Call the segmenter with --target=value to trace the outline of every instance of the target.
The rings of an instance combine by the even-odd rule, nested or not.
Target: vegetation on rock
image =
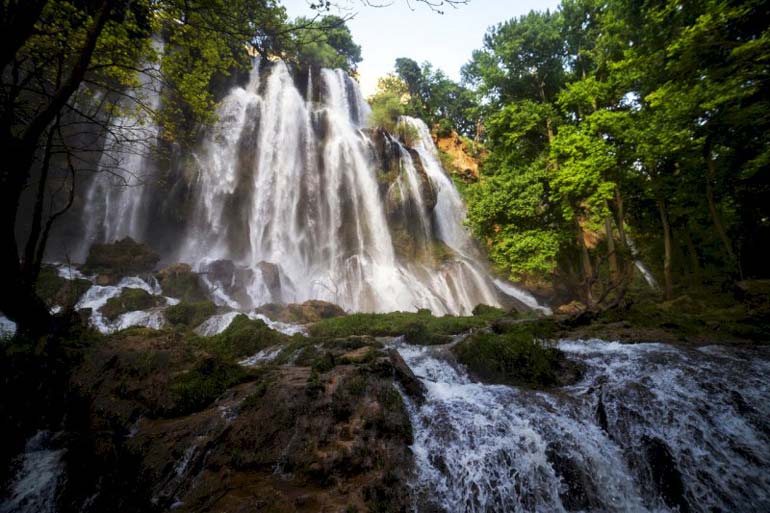
[[[161,297],[155,296],[142,289],[136,288],[126,288],[121,291],[120,295],[109,299],[100,310],[104,317],[110,320],[114,320],[123,313],[134,311],[146,310],[160,305],[165,302]]]
[[[208,300],[208,295],[206,290],[202,283],[199,275],[191,270],[191,267],[187,264],[177,264],[161,270],[156,276],[161,286],[164,295],[176,298],[182,301],[196,303]]]
[[[120,277],[152,272],[159,261],[161,257],[144,244],[136,242],[129,237],[110,243],[92,245],[85,263],[82,268],[83,273],[98,274]]]
[[[177,326],[185,326],[190,328],[194,328],[216,313],[216,306],[212,301],[189,302],[183,301],[175,305],[169,306],[164,312],[166,320],[171,324]]]

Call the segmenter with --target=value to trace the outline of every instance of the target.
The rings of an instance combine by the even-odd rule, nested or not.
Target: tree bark
[[[619,277],[619,268],[618,261],[612,227],[612,221],[609,216],[605,218],[605,235],[607,242],[608,259],[609,263],[611,280],[614,284]]]
[[[582,228],[575,214],[574,220],[574,224],[576,232],[576,240],[580,253],[583,278],[584,299],[587,306],[592,308],[593,304],[593,295],[592,291],[593,277],[593,270],[590,259],[590,256],[584,240]]]
[[[691,267],[691,274],[693,278],[693,282],[698,285],[702,283],[702,275],[701,268],[697,251],[690,235],[689,230],[685,229],[684,231]]]
[[[6,127],[0,136],[0,153],[7,159],[0,175],[0,262],[0,267],[5,275],[5,282],[0,289],[0,311],[17,324],[19,332],[35,337],[51,332],[53,328],[52,318],[46,305],[36,294],[34,281],[20,260],[19,247],[16,237],[16,222],[22,194],[29,180],[42,135],[58,115],[81,84],[89,67],[99,37],[115,4],[115,0],[102,0],[99,11],[87,32],[84,43],[70,73],[45,107],[29,123],[23,134],[17,138]]]
[[[716,202],[714,197],[713,182],[716,176],[716,168],[715,163],[711,156],[711,151],[710,144],[707,143],[704,152],[707,167],[706,194],[709,212],[716,231],[731,265],[736,267],[736,268],[742,280],[742,269],[740,263],[733,250],[732,244],[727,234],[716,206]]]
[[[663,232],[664,252],[664,291],[666,300],[671,300],[673,295],[672,286],[671,266],[672,252],[671,231],[666,208],[665,202],[662,198],[658,198],[657,203],[660,215]]]

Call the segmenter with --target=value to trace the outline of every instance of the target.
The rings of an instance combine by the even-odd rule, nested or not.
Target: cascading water
[[[211,128],[190,160],[195,164],[175,179],[187,183],[187,204],[169,208],[187,212],[176,249],[162,256],[165,262],[181,261],[191,263],[204,277],[219,304],[246,310],[267,302],[299,302],[309,299],[328,300],[350,311],[386,311],[428,308],[437,314],[467,314],[479,303],[499,305],[499,294],[462,224],[464,208],[458,193],[440,165],[427,128],[421,121],[405,117],[402,121],[417,128],[417,149],[409,149],[386,134],[365,128],[369,111],[356,82],[340,70],[321,69],[320,76],[308,73],[307,92],[301,92],[283,61],[261,67],[255,66],[246,85],[232,89],[218,107],[218,123]],[[153,244],[147,225],[162,223],[162,219],[149,219],[146,206],[150,185],[125,188],[100,175],[90,184],[84,215],[86,234],[82,247],[127,236]],[[139,154],[125,162],[130,172],[146,172],[153,164]],[[376,137],[386,138],[395,174],[387,172]],[[397,239],[420,249],[407,254],[395,242],[393,216],[402,220]],[[435,241],[441,241],[447,249],[435,255]],[[225,279],[213,271],[227,267]],[[157,128],[150,127],[148,139],[157,136]],[[113,161],[115,156],[108,152],[104,158]],[[314,99],[314,80],[319,94]]]
[[[115,130],[107,133],[96,175],[89,185],[85,197],[82,221],[85,233],[73,256],[78,260],[83,261],[92,243],[102,241],[113,241],[129,236],[140,239],[144,237],[144,224],[146,220],[147,201],[146,186],[153,173],[153,160],[150,156],[154,148],[159,132],[159,127],[151,118],[151,113],[158,110],[161,104],[161,84],[159,64],[140,75],[142,86],[139,95],[127,102],[127,108],[138,108],[139,112],[126,114],[115,120]],[[160,54],[163,50],[163,43],[156,39],[153,45]]]
[[[597,341],[561,341],[558,346],[570,357],[586,364],[586,374],[579,384],[548,392],[533,392],[513,387],[485,385],[473,382],[452,360],[447,348],[400,346],[398,350],[428,390],[425,405],[408,404],[414,431],[413,450],[417,464],[416,511],[474,512],[655,511],[770,511],[770,406],[766,399],[770,391],[770,352],[766,349],[710,347],[693,350],[658,344],[627,345]]]

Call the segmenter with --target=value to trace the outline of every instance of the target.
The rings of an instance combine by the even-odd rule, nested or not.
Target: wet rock
[[[282,299],[282,294],[281,275],[279,267],[273,263],[262,261],[257,264],[257,267],[261,273],[263,281],[271,296],[273,302],[280,302]]]
[[[409,396],[419,404],[424,403],[426,390],[424,386],[414,374],[403,359],[401,355],[394,349],[388,350],[388,356],[393,367],[395,376],[398,381]]]
[[[253,278],[253,270],[246,268],[239,268],[230,260],[223,259],[214,261],[206,265],[202,272],[208,279],[210,285],[221,290],[231,299],[243,308],[253,308],[252,300],[247,291],[245,285],[252,282]]]
[[[169,307],[164,311],[164,315],[167,321],[173,325],[180,325],[194,328],[216,313],[216,305],[210,301],[204,301],[191,303],[183,301],[175,305]]]
[[[178,263],[165,268],[157,273],[156,278],[160,284],[164,295],[176,298],[182,301],[189,302],[201,302],[208,299],[208,295],[197,273],[193,272],[189,264],[182,263]]]
[[[146,245],[137,242],[127,237],[109,244],[93,244],[90,249],[85,263],[82,268],[84,273],[98,274],[111,277],[120,277],[139,274],[153,271],[160,259],[159,255]]]
[[[293,304],[283,305],[272,303],[260,306],[256,310],[257,313],[264,315],[272,320],[281,322],[299,324],[306,324],[320,321],[320,320],[338,317],[345,316],[346,312],[338,306],[328,302],[319,300],[309,300],[301,304]]]
[[[683,480],[672,454],[665,442],[657,438],[643,436],[641,441],[644,449],[646,460],[649,466],[654,484],[666,505],[672,508],[677,508],[680,513],[690,512],[689,504],[686,499]]]

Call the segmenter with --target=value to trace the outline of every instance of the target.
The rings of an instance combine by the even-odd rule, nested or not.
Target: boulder
[[[311,323],[330,318],[343,316],[347,313],[338,306],[328,302],[319,300],[309,300],[301,304],[293,304],[283,305],[272,303],[263,305],[256,309],[257,313],[264,315],[272,320],[289,323],[304,324]]]
[[[183,263],[178,263],[165,268],[158,272],[156,278],[160,284],[164,295],[180,299],[181,301],[193,303],[207,301],[208,295],[202,283],[198,274],[192,271],[190,265]]]
[[[150,294],[143,289],[135,288],[125,288],[118,297],[110,298],[100,310],[103,315],[108,319],[113,320],[123,313],[134,311],[146,310],[161,305],[163,302],[162,298]]]
[[[263,281],[271,296],[271,301],[280,302],[282,299],[282,292],[280,268],[274,263],[264,261],[260,261],[257,265],[257,267],[261,273]]]
[[[160,259],[159,255],[146,245],[135,241],[129,237],[107,244],[93,244],[90,249],[85,263],[82,268],[82,272],[106,276],[101,282],[114,282],[121,277],[145,273],[153,271]]]
[[[230,260],[223,259],[209,262],[202,271],[207,277],[211,285],[223,291],[229,298],[238,303],[241,308],[249,308],[253,307],[253,302],[246,289],[245,284],[251,283],[254,277],[254,271],[251,269],[238,267]]]

